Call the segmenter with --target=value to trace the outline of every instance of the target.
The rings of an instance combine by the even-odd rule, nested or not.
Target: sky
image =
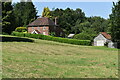
[[[65,9],[69,7],[70,8],[75,10],[77,8],[83,9],[82,10],[85,14],[87,17],[94,16],[100,16],[107,19],[108,17],[109,19],[109,14],[111,14],[112,9],[111,11],[113,4],[112,6],[112,2],[34,2],[34,4],[38,11],[38,15],[41,15],[44,7],[49,7],[51,11],[53,8],[60,8]]]
[[[112,5],[113,0],[36,0],[38,1],[34,0],[33,1],[33,3],[38,11],[38,15],[41,15],[44,7],[49,7],[50,11],[51,10],[54,8],[60,8],[65,9],[69,7],[70,8],[75,10],[77,8],[83,9],[82,10],[85,14],[87,17],[94,16],[98,16],[102,17],[106,19],[109,18],[109,14],[111,14],[113,3]],[[18,2],[21,0],[13,0],[13,2]],[[115,3],[117,0],[114,0]]]

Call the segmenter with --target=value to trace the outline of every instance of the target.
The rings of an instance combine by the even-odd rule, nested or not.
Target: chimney
[[[57,17],[55,17],[55,25],[57,25]]]

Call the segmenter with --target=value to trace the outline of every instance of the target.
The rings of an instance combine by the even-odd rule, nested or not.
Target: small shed
[[[73,38],[75,34],[70,34],[69,33],[68,38]]]
[[[101,32],[98,36],[94,38],[94,46],[105,46],[106,45],[111,48],[116,48],[117,46],[117,44],[111,41],[111,35],[110,35],[105,32]]]

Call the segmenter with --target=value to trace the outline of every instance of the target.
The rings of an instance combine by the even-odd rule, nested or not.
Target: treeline
[[[16,29],[14,28],[21,26],[25,26],[26,28],[26,24],[27,25],[31,22],[37,18],[37,11],[31,0],[27,0],[26,2],[23,0],[20,1],[22,2],[14,3],[13,6],[11,2],[2,2],[2,31],[3,33],[12,34],[10,33]]]
[[[98,16],[90,17],[86,17],[84,12],[79,8],[78,8],[75,10],[68,8],[64,10],[62,9],[58,9],[58,8],[54,10],[50,11],[48,7],[45,7],[42,14],[42,17],[48,17],[54,20],[57,16],[57,25],[58,25],[63,29],[66,34],[66,36],[69,36],[67,35],[71,33],[76,34],[80,34],[75,36],[78,36],[73,38],[80,39],[82,39],[93,40],[94,36],[95,36],[100,32],[109,32],[110,34],[110,29],[108,28],[110,28],[109,24],[110,26],[110,21],[109,19],[105,19]]]
[[[65,29],[65,31],[68,35],[69,33],[73,33],[77,34],[80,33],[84,31],[88,31],[89,28],[95,32],[98,32],[96,33],[103,31],[107,31],[109,20],[107,20],[103,18],[95,16],[96,17],[86,17],[84,12],[79,8],[78,8],[75,10],[68,8],[64,10],[62,9],[58,9],[58,8],[56,9],[52,11],[51,10],[51,14],[52,18],[57,17],[58,17],[58,25],[64,29]]]

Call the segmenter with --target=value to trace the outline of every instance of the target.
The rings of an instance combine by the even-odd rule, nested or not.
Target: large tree
[[[2,32],[4,32],[10,34],[15,28],[14,21],[15,23],[13,12],[13,8],[11,4],[11,2],[2,2]]]
[[[70,33],[76,33],[74,32],[76,31],[72,30],[75,25],[76,25],[76,21],[80,20],[79,21],[80,23],[84,22],[85,18],[85,15],[83,11],[82,13],[82,10],[78,8],[78,9],[75,10],[68,8],[64,10],[62,9],[57,9],[59,8],[56,9],[52,11],[51,10],[51,15],[54,21],[54,17],[58,17],[57,22],[60,27],[63,28],[63,29],[67,35]]]
[[[24,8],[23,20],[22,20],[24,24],[24,26],[28,25],[28,24],[37,18],[36,14],[37,16],[37,11],[34,5],[31,0],[27,0],[27,1]]]
[[[29,24],[31,22],[37,18],[36,14],[37,16],[37,11],[31,0],[27,0],[27,2],[26,2],[22,0],[20,0],[22,1],[14,5],[14,12],[17,25],[18,26],[25,26]]]
[[[24,13],[25,2],[20,1],[22,2],[14,4],[14,12],[16,24],[17,28],[19,26],[23,26],[24,24],[22,20],[23,20],[23,16],[25,12]]]
[[[112,40],[116,42],[120,43],[120,2],[119,0],[116,4],[114,3],[113,2],[112,14],[110,16],[111,26],[111,30]],[[118,45],[119,45],[119,44],[118,43]]]

